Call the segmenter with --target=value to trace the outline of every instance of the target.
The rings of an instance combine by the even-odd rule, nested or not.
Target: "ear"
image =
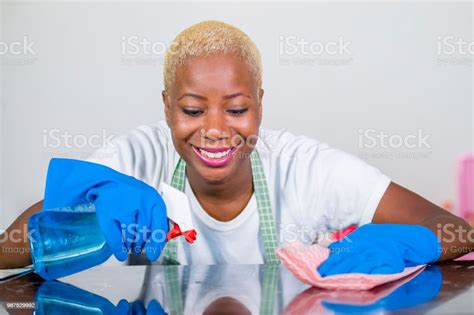
[[[258,95],[259,102],[258,100],[259,106],[259,124],[261,123],[262,119],[262,112],[263,104],[262,100],[263,100],[264,91],[261,87],[259,90],[259,97]]]
[[[162,98],[164,105],[164,112],[167,124],[170,126],[171,114],[171,109],[170,98],[168,92],[165,90],[163,90],[162,93]]]

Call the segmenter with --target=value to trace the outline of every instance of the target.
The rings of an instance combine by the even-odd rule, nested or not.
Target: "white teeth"
[[[211,158],[221,158],[227,156],[231,150],[231,149],[226,150],[228,151],[218,152],[214,152],[216,153],[206,151],[202,149],[199,149],[200,153],[204,156]]]

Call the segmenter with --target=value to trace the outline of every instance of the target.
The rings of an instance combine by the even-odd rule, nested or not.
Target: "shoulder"
[[[109,145],[110,147],[108,151],[114,152],[124,157],[137,158],[148,158],[158,155],[156,154],[163,155],[164,159],[167,153],[173,151],[174,146],[172,142],[170,130],[165,121],[158,121],[154,123],[142,125],[116,136],[110,141]]]
[[[171,142],[171,133],[169,128],[164,120],[161,120],[153,123],[141,125],[122,134],[116,136],[112,139],[113,144],[117,143],[124,144],[122,143],[141,144],[150,145],[159,142]]]
[[[347,168],[355,164],[364,165],[365,163],[355,156],[342,150],[333,147],[324,142],[318,140],[304,135],[297,135],[285,129],[274,129],[260,128],[258,142],[256,148],[258,152],[266,158],[297,162],[310,162],[314,165],[319,164],[323,164],[327,167],[339,167],[343,165]]]
[[[316,139],[311,138],[304,135],[297,135],[285,129],[269,129],[261,127],[259,131],[259,137],[256,148],[258,152],[266,158],[284,160],[304,159],[313,158],[330,149],[327,144]]]
[[[168,168],[172,166],[177,158],[177,153],[174,149],[171,137],[171,133],[165,121],[156,121],[158,122],[139,126],[114,137],[102,148],[93,153],[87,160],[108,166],[118,171],[145,181],[146,182],[152,182],[162,178],[169,173]]]
[[[380,171],[354,155],[332,147],[327,144],[303,135],[296,135],[284,129],[274,130],[262,128],[260,133],[259,144],[257,142],[257,150],[265,166],[269,179],[280,180],[280,187],[287,189],[295,189],[297,194],[301,194],[302,198],[306,198],[311,192],[336,190],[340,191],[351,190],[354,186],[361,185],[365,182],[370,186],[382,176]]]

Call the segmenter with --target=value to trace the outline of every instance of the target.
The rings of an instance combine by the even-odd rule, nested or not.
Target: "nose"
[[[209,111],[206,117],[205,122],[201,130],[201,137],[206,140],[215,141],[225,140],[230,138],[230,133],[227,126],[225,119],[224,114],[217,111]]]

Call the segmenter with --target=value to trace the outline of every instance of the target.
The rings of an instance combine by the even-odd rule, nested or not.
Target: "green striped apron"
[[[264,249],[264,261],[265,265],[260,308],[260,314],[272,314],[277,285],[279,261],[275,254],[277,244],[276,229],[270,202],[269,193],[261,160],[257,151],[253,150],[250,156],[251,162],[254,191],[257,202],[259,221],[259,230]],[[177,265],[179,264],[177,251],[178,243],[176,238],[168,241],[163,251],[163,264],[170,265],[165,267],[165,277],[167,296],[170,297],[169,305],[171,314],[183,314],[184,308],[182,294]],[[171,185],[175,188],[184,192],[185,184],[185,161],[180,158],[173,174]]]

